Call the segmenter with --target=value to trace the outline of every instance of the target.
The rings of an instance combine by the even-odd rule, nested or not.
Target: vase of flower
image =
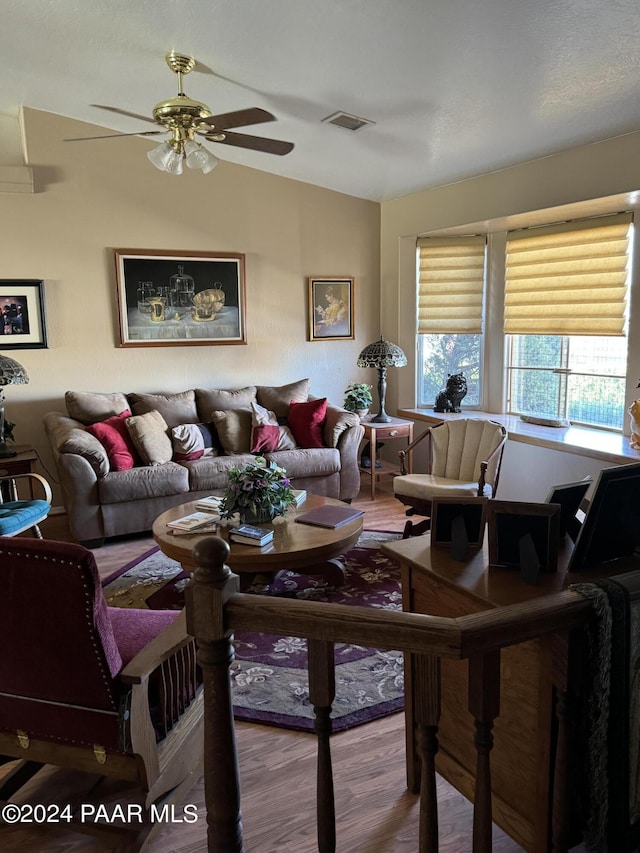
[[[264,523],[284,514],[290,505],[294,503],[294,497],[289,479],[284,469],[272,462],[268,464],[264,457],[256,457],[255,461],[246,465],[229,469],[227,486],[220,507],[220,513],[223,518],[230,518],[238,513],[242,523]]]

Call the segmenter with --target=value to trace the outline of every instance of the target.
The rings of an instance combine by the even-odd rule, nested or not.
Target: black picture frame
[[[460,535],[456,531],[455,519],[461,519],[463,523],[462,537],[466,546],[474,548],[482,548],[485,533],[488,498],[481,496],[457,497],[443,497],[432,497],[431,506],[431,544],[435,546],[451,546]]]
[[[29,279],[25,280],[13,279],[0,280],[0,310],[2,317],[0,324],[0,350],[15,350],[48,348],[44,300],[44,280]]]
[[[587,492],[593,483],[592,477],[587,477],[582,480],[574,482],[552,486],[544,502],[551,504],[560,504],[559,537],[561,540],[568,534],[574,544],[581,528],[581,521],[577,515],[585,498]]]
[[[225,252],[177,251],[130,249],[114,249],[116,276],[116,287],[121,347],[231,345],[246,344],[245,255]],[[185,299],[176,304],[172,283],[178,276],[189,281],[190,293],[196,298],[189,303],[189,293],[184,292]],[[140,289],[142,284],[152,288],[151,295],[156,302],[154,310],[150,310],[149,300],[139,299]],[[214,293],[223,293],[219,303],[215,302]]]
[[[520,570],[524,580],[530,583],[536,583],[540,572],[555,572],[557,568],[560,514],[560,504],[537,503],[490,500],[487,509],[487,523],[489,546],[489,567],[499,567],[516,568]]]
[[[593,492],[568,565],[568,572],[580,572],[601,564],[624,558],[634,557],[630,566],[622,571],[638,568],[637,554],[640,549],[640,462],[601,469],[596,480]]]

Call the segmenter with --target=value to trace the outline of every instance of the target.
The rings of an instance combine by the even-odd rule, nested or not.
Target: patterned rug
[[[240,633],[235,636],[235,659],[231,671],[235,719],[312,732],[314,716],[308,693],[306,641],[298,638],[252,633]],[[365,531],[354,548],[343,555],[346,569],[346,583],[338,589],[328,586],[322,578],[283,571],[270,580],[259,576],[249,590],[254,594],[273,595],[358,606],[401,610],[400,574],[398,564],[380,552],[379,543],[400,538],[395,534]],[[332,713],[333,731],[340,731],[403,710],[403,658],[400,652],[379,650],[344,644],[335,644],[336,694]],[[155,548],[104,581],[105,595],[110,606],[158,609],[174,609],[183,607],[183,590],[189,579],[179,565]]]

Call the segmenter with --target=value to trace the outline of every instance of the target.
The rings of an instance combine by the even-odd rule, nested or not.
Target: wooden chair
[[[47,517],[51,508],[52,492],[49,484],[45,478],[35,473],[24,473],[4,476],[0,476],[0,537],[13,537],[33,527],[35,537],[42,539],[42,535],[38,525]],[[28,500],[19,500],[16,480],[24,480],[28,482],[33,496],[33,485],[36,484],[43,494],[42,498],[32,498]]]
[[[104,598],[93,554],[81,545],[20,537],[0,540],[0,574],[4,592],[0,599],[0,765],[16,761],[15,767],[4,773],[0,784],[0,803],[8,801],[47,764],[127,782],[142,803],[142,820],[128,827],[106,824],[105,831],[135,832],[127,850],[144,850],[164,823],[153,820],[153,811],[181,801],[200,774],[203,750],[203,698],[193,638],[187,635],[184,612],[109,608]],[[59,826],[95,833],[99,825],[83,823],[79,814],[71,825],[64,821]]]
[[[407,448],[399,452],[401,464],[401,474],[395,477],[393,483],[395,496],[410,509],[405,510],[407,516],[417,514],[428,517],[414,526],[410,519],[405,526],[404,538],[426,532],[430,528],[431,501],[433,497],[494,496],[497,488],[503,451],[507,436],[506,429],[495,421],[470,418],[461,418],[456,420],[446,421],[428,429],[414,440]],[[407,473],[406,457],[425,438],[428,444],[427,473]]]

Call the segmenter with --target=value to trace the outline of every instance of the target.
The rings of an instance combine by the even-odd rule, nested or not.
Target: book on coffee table
[[[364,511],[347,505],[343,506],[325,505],[309,511],[300,515],[295,518],[295,522],[328,528],[338,528],[364,515]]]
[[[271,529],[256,527],[245,524],[229,530],[229,539],[240,544],[254,545],[260,547],[271,542],[274,537],[274,533]]]
[[[167,528],[176,529],[184,531],[194,531],[210,523],[214,520],[210,512],[197,511],[172,521],[167,522]]]
[[[197,500],[196,505],[196,509],[205,511],[207,510],[218,513],[223,498],[219,496],[208,496]]]

